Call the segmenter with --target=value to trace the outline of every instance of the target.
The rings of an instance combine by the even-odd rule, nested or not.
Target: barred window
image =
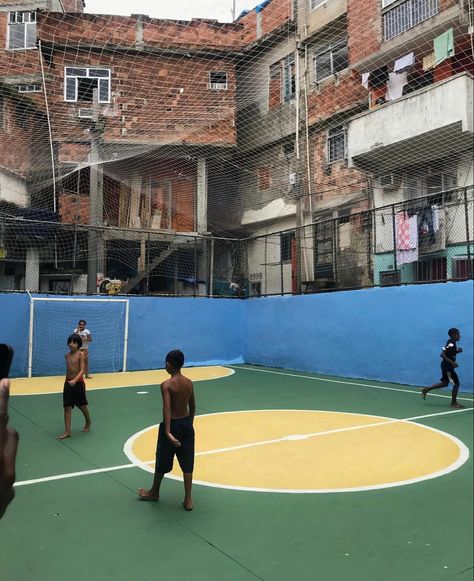
[[[348,58],[348,51],[347,40],[333,45],[329,45],[326,49],[316,53],[314,57],[315,69],[315,74],[316,82],[326,78],[347,68],[349,63]]]
[[[339,126],[329,130],[327,140],[327,162],[330,163],[340,160],[346,159],[346,128],[343,126]]]

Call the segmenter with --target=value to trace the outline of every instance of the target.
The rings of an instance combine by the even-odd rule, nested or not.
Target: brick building
[[[176,291],[176,279],[197,280],[206,260],[206,234],[252,237],[245,249],[250,294],[364,286],[392,281],[430,280],[435,268],[450,271],[465,250],[452,233],[444,238],[443,246],[426,246],[416,263],[392,264],[395,249],[382,211],[365,216],[361,212],[472,184],[472,60],[467,7],[451,0],[266,0],[228,25],[202,19],[185,22],[153,19],[139,15],[126,17],[83,14],[83,2],[46,0],[15,5],[0,3],[0,86],[2,94],[2,151],[0,203],[53,211],[64,224],[104,225],[128,229],[126,245],[122,233],[101,241],[103,271],[120,278],[131,278],[137,290],[146,277],[149,291]],[[53,276],[71,275],[71,290],[82,290],[85,264],[55,261],[37,274],[39,288],[54,291]],[[153,247],[142,232],[190,234],[205,240],[191,251],[178,244]],[[453,44],[441,60],[430,64],[442,38]],[[144,269],[145,254],[156,253],[149,269]],[[36,247],[29,262],[42,261]],[[453,223],[458,217],[445,215],[442,224]],[[99,192],[99,203],[92,204],[92,190]],[[80,254],[86,257],[88,248],[84,238]],[[175,274],[152,277],[159,271]],[[28,110],[28,124],[20,111]]]

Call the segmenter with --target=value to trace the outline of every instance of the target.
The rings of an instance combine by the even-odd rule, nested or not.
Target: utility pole
[[[90,131],[91,139],[90,162],[89,222],[88,255],[87,286],[87,294],[97,294],[97,275],[99,270],[103,271],[104,265],[103,255],[104,251],[103,244],[103,237],[100,229],[103,225],[103,181],[102,168],[100,164],[100,159],[99,146],[101,130],[99,121],[100,109],[98,101],[98,87],[93,92],[93,103],[92,126]]]

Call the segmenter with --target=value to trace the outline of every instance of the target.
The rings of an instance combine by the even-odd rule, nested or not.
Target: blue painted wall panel
[[[370,379],[422,386],[438,382],[440,375],[440,351],[446,340],[448,327],[460,327],[462,335],[461,347],[465,350],[458,358],[462,390],[473,391],[473,281],[469,282],[383,288],[302,296],[268,297],[246,302],[246,338],[244,360],[250,363],[349,377]]]
[[[428,385],[439,380],[440,351],[447,338],[447,328],[454,326],[461,328],[463,353],[458,357],[462,390],[473,391],[473,282],[382,288],[301,296],[270,297],[243,301],[230,299],[130,297],[128,370],[162,368],[165,355],[171,349],[182,348],[188,365],[250,363],[340,376],[369,379],[416,385]],[[0,341],[12,344],[16,352],[12,376],[25,376],[27,371],[27,347],[29,304],[28,296],[23,294],[0,294]],[[63,373],[65,345],[43,352],[41,365],[51,373]],[[110,341],[103,339],[92,344],[91,359],[94,372],[94,349],[110,350]],[[54,317],[50,319],[54,329]]]

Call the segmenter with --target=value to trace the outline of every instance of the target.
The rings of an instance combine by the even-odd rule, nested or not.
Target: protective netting
[[[472,188],[472,104],[474,61],[472,0],[267,0],[227,23],[208,20],[168,20],[139,16],[115,16],[84,13],[82,0],[16,3],[0,1],[0,290],[180,294],[196,296],[243,296],[469,278],[473,276]],[[113,12],[115,4],[103,2]]]

